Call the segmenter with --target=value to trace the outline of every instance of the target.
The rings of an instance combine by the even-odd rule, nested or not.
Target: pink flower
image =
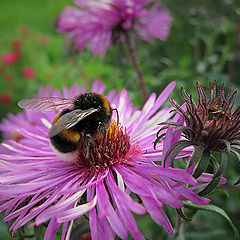
[[[1,59],[3,64],[7,65],[11,65],[15,64],[18,60],[20,56],[18,53],[14,52],[10,52],[2,54]]]
[[[7,93],[1,93],[0,96],[0,103],[3,105],[7,105],[11,104],[12,100],[12,97]]]
[[[20,29],[22,35],[25,36],[29,35],[30,31],[29,27],[27,26],[22,26]]]
[[[63,13],[59,16],[58,23],[59,32],[69,32],[68,39],[76,41],[76,48],[83,49],[88,43],[93,53],[103,56],[108,47],[117,40],[124,42],[129,38],[139,38],[146,41],[150,41],[155,38],[162,40],[165,40],[169,34],[171,23],[172,25],[172,19],[169,14],[169,11],[159,3],[156,3],[149,7],[147,6],[153,3],[153,0],[90,0],[86,1],[82,0],[74,0],[75,4],[81,8],[72,7],[68,6]]]
[[[45,36],[42,36],[41,38],[41,42],[40,40],[41,45],[46,46],[50,45],[49,44],[49,38]]]
[[[23,44],[24,43],[20,40],[17,39],[13,40],[11,42],[12,49],[15,50],[13,51],[17,53],[21,52],[21,48]]]
[[[14,79],[14,75],[9,73],[10,74],[6,74],[4,77],[4,80],[8,83],[12,83]]]
[[[153,93],[142,108],[134,107],[124,88],[118,95],[114,89],[105,96],[113,107],[118,109],[119,117],[119,124],[116,124],[117,117],[115,112],[105,140],[91,150],[92,163],[84,156],[84,150],[79,142],[77,162],[70,162],[62,161],[54,152],[50,146],[50,139],[46,137],[52,122],[57,112],[42,113],[35,111],[27,110],[14,116],[12,114],[0,124],[3,135],[9,137],[0,146],[0,175],[1,179],[0,196],[0,212],[5,211],[6,216],[4,221],[13,221],[9,231],[14,231],[32,220],[31,226],[48,222],[45,239],[54,239],[55,234],[62,225],[62,239],[69,239],[74,220],[88,213],[92,240],[113,239],[116,234],[122,239],[126,239],[129,233],[136,239],[145,239],[138,228],[132,213],[141,214],[148,212],[154,221],[162,226],[169,234],[173,234],[173,228],[163,209],[164,204],[178,209],[183,206],[182,200],[188,200],[200,204],[207,204],[210,200],[198,196],[193,190],[198,188],[197,181],[185,170],[171,167],[163,168],[161,160],[169,144],[177,139],[174,135],[168,132],[163,143],[159,143],[156,151],[152,148],[159,122],[168,120],[174,114],[169,112],[172,108],[159,109],[172,91],[175,85],[174,81],[166,87],[159,97]],[[72,98],[85,92],[85,86],[80,87],[76,84],[72,89],[64,88],[64,98]],[[48,87],[40,90],[39,95],[61,97],[59,90],[52,90]],[[95,81],[90,92],[104,93],[105,86],[98,81]],[[179,157],[191,154],[191,148],[180,152]],[[210,180],[212,176],[204,176],[198,181],[205,182]],[[138,202],[133,198],[142,200]],[[13,138],[18,132],[18,137]]]
[[[0,66],[0,74],[5,74],[6,70],[4,66]]]
[[[31,67],[27,66],[23,68],[21,72],[23,77],[24,77],[24,78],[29,80],[34,79],[36,74],[35,75],[35,70]]]

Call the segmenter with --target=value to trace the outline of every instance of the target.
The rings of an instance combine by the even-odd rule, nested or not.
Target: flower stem
[[[128,47],[132,63],[137,74],[139,83],[140,85],[141,91],[145,101],[146,101],[149,95],[148,94],[147,88],[145,83],[144,80],[142,72],[140,69],[136,56],[135,48],[134,45],[133,40],[132,42],[131,39],[128,42]]]
[[[175,230],[174,239],[175,239],[181,234],[183,227],[183,222],[182,218],[178,215],[177,216],[177,220]]]
[[[230,84],[234,76],[234,75],[236,68],[237,56],[239,47],[240,33],[240,15],[238,18],[237,30],[234,46],[233,53],[233,57],[230,67],[228,79],[228,84]]]

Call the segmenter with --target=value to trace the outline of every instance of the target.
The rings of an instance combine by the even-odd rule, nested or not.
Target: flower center
[[[95,137],[91,139],[89,144],[82,136],[79,144],[77,165],[92,175],[97,172],[102,171],[117,164],[122,164],[127,165],[131,164],[131,162],[140,152],[140,147],[137,145],[130,145],[130,138],[126,130],[122,126],[118,125],[113,121],[112,121],[109,128],[108,127],[107,133],[105,138],[100,134],[95,135]]]

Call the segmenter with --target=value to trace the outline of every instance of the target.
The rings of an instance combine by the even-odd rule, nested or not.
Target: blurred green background
[[[116,46],[109,50],[102,59],[92,55],[88,48],[78,53],[72,49],[67,49],[64,36],[56,31],[56,18],[66,5],[73,4],[70,0],[49,1],[45,0],[0,0],[0,110],[0,118],[5,118],[8,112],[18,112],[17,102],[21,99],[36,94],[41,85],[49,85],[54,88],[61,88],[66,85],[71,87],[74,83],[85,84],[89,90],[94,79],[100,79],[107,87],[107,91],[115,88],[119,91],[123,88],[127,89],[129,94],[136,105],[142,105],[143,101],[127,50],[124,45]],[[173,23],[169,37],[165,42],[156,40],[152,43],[138,42],[137,49],[137,56],[147,84],[149,91],[160,93],[166,85],[176,79],[177,85],[172,96],[177,101],[182,103],[179,92],[182,85],[195,96],[193,89],[197,80],[205,86],[209,85],[207,81],[215,79],[227,85],[231,83],[235,89],[240,87],[240,0],[216,0],[212,1],[202,0],[183,1],[165,0],[164,3],[169,9],[173,18]],[[194,240],[207,239],[233,239],[234,235],[230,227],[224,218],[214,213],[201,211],[197,214],[192,222],[184,224],[184,232],[178,239]],[[229,215],[240,231],[240,187],[233,187],[233,183],[239,176],[240,168],[233,156],[229,161],[228,168],[224,174],[229,181],[225,186],[221,186],[215,193],[209,196],[213,203],[223,208]],[[147,216],[136,216],[139,225],[146,238],[156,240],[172,239]],[[21,45],[20,57],[17,62],[11,65],[6,65],[2,63],[3,54],[12,52],[17,43]],[[0,240],[12,239],[8,233],[6,224],[1,222],[0,227]],[[166,209],[173,225],[175,223],[175,212],[171,209]],[[79,239],[73,234],[72,239]],[[237,103],[240,102],[238,93]]]

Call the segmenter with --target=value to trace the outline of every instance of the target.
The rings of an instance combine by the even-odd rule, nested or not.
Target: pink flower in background
[[[23,68],[21,72],[23,77],[26,79],[30,80],[34,79],[36,74],[35,75],[35,71],[34,68],[27,66]]]
[[[14,79],[14,75],[9,73],[4,76],[4,81],[5,79],[6,83],[12,83]]]
[[[68,40],[74,40],[76,48],[83,49],[88,43],[93,53],[103,56],[108,47],[117,40],[124,41],[128,38],[139,38],[149,42],[155,38],[162,40],[165,40],[169,35],[172,19],[167,9],[159,3],[154,4],[154,0],[90,0],[86,1],[82,0],[75,0],[76,7],[69,6],[60,14],[58,21],[58,28],[60,32],[68,32]],[[153,4],[150,7],[149,4]]]
[[[1,59],[3,64],[8,65],[12,65],[16,63],[20,57],[19,53],[15,52],[10,52],[2,54]]]
[[[0,96],[0,103],[3,105],[7,105],[11,104],[12,100],[12,97],[7,93],[1,93]]]
[[[40,41],[41,45],[46,46],[50,45],[49,44],[49,38],[46,36],[42,36]]]
[[[20,29],[21,34],[24,36],[25,36],[29,35],[30,31],[29,27],[27,26],[22,26]]]
[[[6,70],[4,66],[0,66],[0,74],[5,74]]]
[[[7,138],[0,146],[0,175],[1,179],[0,198],[0,212],[5,211],[6,216],[4,221],[13,221],[9,231],[14,231],[32,220],[31,226],[40,224],[44,222],[48,222],[45,236],[45,240],[52,239],[62,224],[62,239],[69,239],[74,220],[88,213],[92,239],[114,239],[115,235],[126,240],[129,232],[135,239],[145,239],[136,224],[132,213],[141,214],[148,212],[154,221],[162,226],[169,234],[173,234],[172,226],[163,209],[164,204],[176,208],[182,208],[182,200],[188,200],[200,204],[207,204],[209,200],[199,196],[191,190],[198,188],[197,182],[185,169],[172,168],[168,166],[164,168],[161,161],[168,145],[178,137],[168,132],[164,141],[157,144],[157,151],[152,148],[159,122],[168,120],[174,114],[169,112],[172,108],[158,109],[173,90],[175,83],[170,83],[157,99],[154,93],[150,96],[142,109],[133,106],[124,88],[118,95],[115,90],[109,92],[106,96],[112,107],[118,109],[119,117],[119,124],[116,124],[117,117],[114,111],[113,120],[108,130],[106,141],[90,151],[94,160],[90,165],[83,155],[77,160],[80,162],[66,162],[59,159],[52,150],[47,134],[57,112],[40,113],[40,112],[27,110],[14,116],[12,114],[0,124],[0,129]],[[64,98],[72,98],[77,95],[85,92],[85,88],[75,85],[72,89],[63,88]],[[39,95],[61,97],[60,91],[48,88],[40,90]],[[104,93],[105,86],[98,81],[95,81],[90,92]],[[178,157],[188,156],[192,150],[186,148]],[[198,180],[202,182],[208,182],[212,177],[203,175]],[[139,197],[140,202],[135,201],[133,196]],[[84,150],[79,147],[79,155]]]
[[[17,53],[21,53],[23,42],[21,40],[15,39],[16,40],[12,40],[11,43],[12,49],[15,50],[13,51]]]

